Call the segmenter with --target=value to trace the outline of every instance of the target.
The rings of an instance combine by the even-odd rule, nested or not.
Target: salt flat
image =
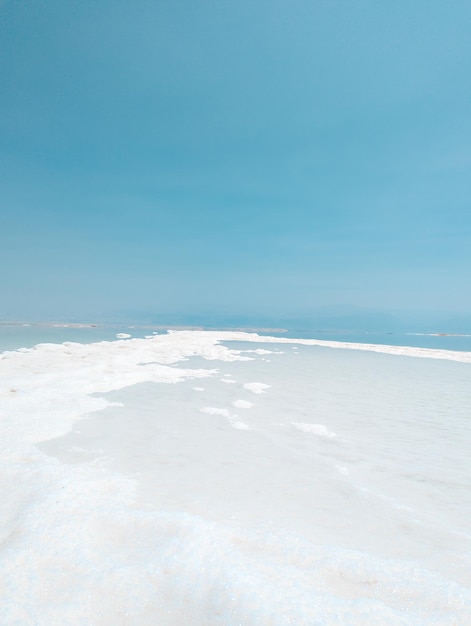
[[[32,349],[4,353],[1,358],[1,536],[2,608],[5,624],[275,624],[469,624],[471,611],[470,384],[471,352],[273,338],[238,332],[179,331],[153,337],[86,344],[41,344]]]

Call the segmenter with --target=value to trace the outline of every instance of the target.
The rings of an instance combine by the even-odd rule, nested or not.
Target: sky
[[[468,0],[426,0],[383,2],[376,0],[100,0],[2,0],[0,10],[0,319],[169,318],[216,316],[268,320],[354,315],[358,316],[425,315],[471,320],[471,5]]]

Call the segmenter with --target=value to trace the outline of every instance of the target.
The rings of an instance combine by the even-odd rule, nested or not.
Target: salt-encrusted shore
[[[272,625],[351,624],[355,626],[464,624],[471,613],[471,578],[468,488],[469,352],[260,336],[252,333],[215,331],[172,331],[165,335],[85,344],[46,344],[0,354],[0,436],[2,507],[0,514],[0,569],[2,618],[6,624],[94,624],[98,626],[171,624]]]

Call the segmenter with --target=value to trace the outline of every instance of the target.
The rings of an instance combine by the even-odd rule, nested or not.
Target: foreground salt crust
[[[36,444],[67,434],[83,416],[120,404],[96,395],[146,382],[176,384],[219,376],[221,364],[241,363],[271,351],[259,349],[251,353],[221,345],[221,340],[355,349],[397,355],[471,363],[471,353],[307,340],[289,340],[244,333],[182,331],[156,337],[90,344],[42,344],[31,350],[4,353],[0,358],[1,482],[1,581],[2,619],[4,624],[91,624],[104,625],[127,624],[255,624],[352,624],[362,626],[381,624],[465,624],[471,612],[471,594],[465,586],[400,559],[381,559],[372,554],[306,541],[274,523],[271,528],[243,526],[181,511],[144,507],[137,498],[137,480],[111,469],[106,458],[97,457],[88,463],[65,464],[41,451]],[[330,445],[342,438],[323,424],[288,420],[287,441],[304,446],[318,440]],[[221,428],[220,418],[227,418],[235,437],[258,436],[224,407],[200,406],[201,415]],[[249,396],[263,399],[270,391],[269,383],[241,383],[248,395],[230,404],[253,412]],[[198,356],[208,361],[208,367],[185,368],[183,361]],[[308,441],[291,439],[291,430]],[[226,390],[239,386],[236,380]]]
[[[216,338],[206,338],[204,334],[186,335],[172,333],[148,339],[138,339],[90,344],[67,343],[61,344],[40,344],[32,349],[6,352],[0,355],[0,407],[5,421],[2,427],[4,438],[16,441],[18,435],[23,442],[33,443],[65,433],[80,415],[104,408],[110,404],[102,398],[93,398],[90,394],[107,392],[146,381],[169,383],[176,383],[186,378],[201,378],[212,375],[213,371],[205,369],[195,370],[180,369],[171,366],[192,356],[197,355],[209,360],[229,361],[238,359],[251,360],[218,344]],[[38,418],[43,414],[45,419]]]
[[[471,353],[418,348],[348,343],[307,339],[291,339],[260,336],[256,334],[239,332],[171,331],[167,334],[145,339],[132,339],[92,344],[67,343],[61,344],[40,344],[34,348],[0,354],[0,405],[5,421],[2,427],[5,439],[16,439],[17,429],[21,429],[21,441],[34,443],[66,432],[70,426],[80,415],[105,408],[109,403],[101,398],[92,398],[90,394],[110,391],[146,381],[176,383],[188,377],[201,378],[215,373],[206,369],[190,370],[170,366],[197,355],[211,361],[251,360],[252,357],[241,355],[240,351],[221,346],[219,341],[248,341],[260,343],[281,343],[361,350],[395,355],[448,360],[471,363]],[[244,384],[246,388],[257,394],[263,393],[270,386],[263,383],[253,382]],[[47,419],[38,419],[38,411],[47,413]],[[21,414],[21,423],[17,421],[17,414]]]

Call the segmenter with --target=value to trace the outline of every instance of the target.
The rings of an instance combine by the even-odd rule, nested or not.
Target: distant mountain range
[[[458,314],[426,312],[406,312],[388,313],[377,311],[342,311],[338,309],[318,309],[308,314],[288,316],[276,316],[272,314],[258,314],[250,315],[201,312],[192,314],[179,312],[125,311],[118,313],[104,313],[100,312],[84,315],[69,316],[65,319],[47,320],[28,319],[24,316],[23,321],[51,321],[108,324],[123,324],[200,327],[207,328],[255,328],[286,329],[290,331],[337,331],[346,330],[350,331],[452,333],[471,333],[471,314]],[[15,321],[8,318],[4,321]]]

